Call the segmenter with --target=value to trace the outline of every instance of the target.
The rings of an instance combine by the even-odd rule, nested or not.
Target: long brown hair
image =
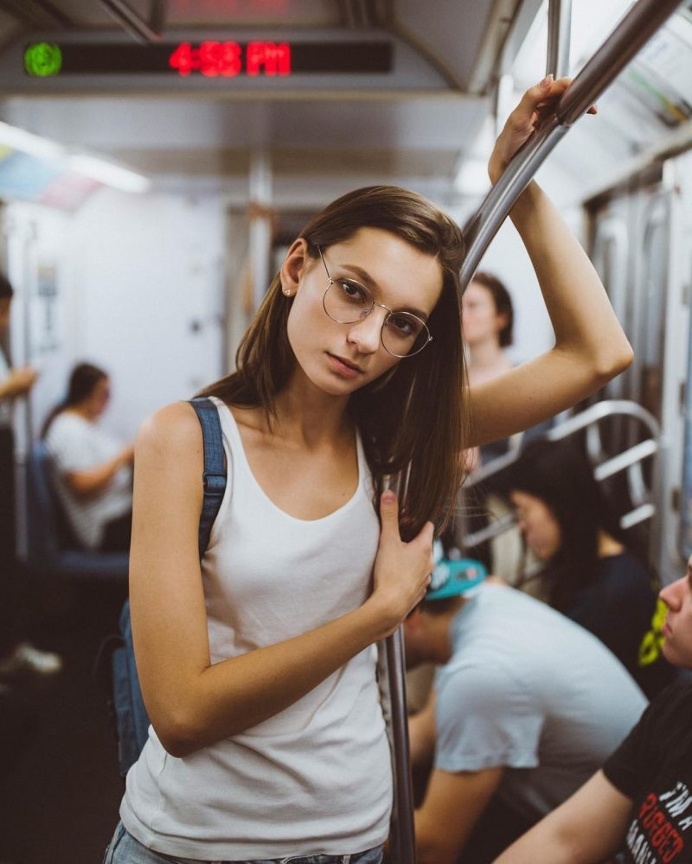
[[[67,392],[64,398],[51,409],[43,424],[40,434],[40,438],[45,438],[53,422],[58,415],[67,409],[80,404],[91,395],[99,382],[109,377],[107,372],[94,364],[83,362],[75,365],[72,370],[69,378]]]
[[[406,476],[406,493],[400,505],[402,537],[414,536],[429,519],[441,528],[449,521],[462,476],[460,454],[466,442],[465,392],[466,384],[461,336],[460,287],[459,275],[464,255],[464,239],[460,228],[451,218],[424,197],[398,187],[374,186],[353,191],[335,200],[310,220],[298,236],[307,240],[310,256],[317,259],[319,250],[348,239],[363,227],[385,229],[439,262],[443,278],[442,292],[428,322],[433,339],[422,353],[399,363],[393,372],[352,393],[348,406],[359,429],[378,497],[388,476]],[[271,417],[275,399],[288,382],[296,361],[287,336],[287,321],[291,304],[282,293],[279,273],[274,278],[255,317],[240,344],[236,356],[236,371],[204,389],[203,395],[215,395],[230,404],[262,406]]]

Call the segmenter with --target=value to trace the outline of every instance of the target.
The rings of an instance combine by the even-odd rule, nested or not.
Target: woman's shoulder
[[[65,410],[60,412],[53,418],[47,431],[45,437],[48,446],[56,442],[74,438],[89,433],[95,426],[86,419],[73,412]]]
[[[645,574],[651,579],[651,575],[646,565],[640,558],[627,548],[624,548],[616,554],[606,555],[599,559],[599,565],[600,569],[606,572],[629,574]]]
[[[618,554],[600,558],[598,564],[598,575],[596,582],[613,590],[618,588],[623,592],[629,593],[636,589],[641,594],[655,596],[656,592],[654,576],[645,563],[629,550],[625,549]]]
[[[147,417],[140,426],[137,432],[135,443],[136,454],[142,456],[158,457],[167,456],[174,459],[183,457],[196,450],[201,451],[202,445],[201,427],[193,408],[187,401],[179,401],[163,406]]]

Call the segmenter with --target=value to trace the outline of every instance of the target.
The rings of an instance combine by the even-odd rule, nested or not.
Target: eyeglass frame
[[[353,282],[372,296],[372,306],[366,311],[361,313],[358,318],[353,321],[340,321],[332,317],[327,310],[325,300],[328,290],[338,281],[332,278],[327,266],[320,246],[315,244],[328,278],[328,284],[322,296],[322,306],[325,313],[333,322],[340,324],[355,324],[367,318],[376,307],[383,308],[387,313],[380,329],[380,343],[386,352],[397,359],[405,359],[409,357],[414,357],[421,353],[433,339],[433,337],[427,324],[422,318],[410,312],[393,310],[385,305],[376,301],[372,291],[366,286],[354,279],[342,280]],[[404,314],[420,322],[428,337],[417,351],[399,356],[388,349],[383,339],[385,327],[391,315]]]

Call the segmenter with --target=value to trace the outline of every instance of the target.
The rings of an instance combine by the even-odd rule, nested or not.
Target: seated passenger
[[[551,605],[594,633],[621,661],[650,699],[676,676],[676,671],[661,654],[661,607],[657,608],[656,580],[644,564],[626,547],[618,522],[611,513],[584,453],[569,441],[550,442],[544,439],[527,444],[520,459],[512,468],[509,481],[510,494],[526,544],[545,566],[540,577],[545,598]]]
[[[646,699],[624,668],[596,638],[541,602],[493,577],[467,593],[468,579],[452,578],[431,592],[404,624],[407,665],[430,661],[446,665],[438,671],[432,696],[424,709],[409,720],[413,770],[435,758],[423,800],[415,815],[415,832],[419,864],[453,864],[459,859],[466,864],[486,864],[531,825],[570,796],[621,742],[646,706]]]
[[[692,679],[683,676],[660,693],[647,709],[629,736],[596,774],[579,790],[500,856],[495,864],[596,864],[610,858],[624,843],[625,848],[618,860],[626,864],[654,862],[692,863]],[[671,663],[684,669],[692,669],[692,562],[689,558],[686,576],[663,588],[659,596],[668,609],[663,629],[663,653]]]
[[[123,444],[99,426],[97,422],[106,408],[110,395],[109,378],[106,372],[86,362],[75,366],[71,374],[66,398],[51,411],[41,432],[51,457],[55,487],[76,540],[85,548],[104,552],[129,550],[131,527],[133,446]]]

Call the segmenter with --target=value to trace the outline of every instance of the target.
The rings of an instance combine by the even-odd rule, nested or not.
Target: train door
[[[690,383],[692,377],[692,152],[688,152],[674,159],[673,172],[676,193],[673,220],[675,227],[675,268],[671,276],[678,287],[668,310],[669,328],[668,349],[676,354],[675,365],[679,367],[678,380],[671,387],[670,401],[676,408],[676,416],[669,421],[671,486],[671,494],[667,503],[670,517],[666,540],[669,549],[676,551],[681,564],[692,555],[692,387]]]
[[[655,164],[646,174],[630,182],[624,191],[616,190],[590,207],[593,223],[592,258],[634,349],[634,360],[629,370],[607,385],[604,392],[606,398],[632,400],[650,412],[663,429],[657,466],[645,466],[643,481],[654,489],[657,501],[656,514],[649,527],[648,545],[652,552],[652,563],[666,581],[679,572],[679,558],[673,541],[679,517],[679,494],[682,457],[675,432],[680,423],[681,409],[679,394],[686,356],[680,349],[687,344],[687,335],[679,332],[685,312],[679,263],[684,220],[680,218],[682,205],[680,185],[676,179],[681,167],[669,161]],[[638,444],[636,426],[615,423],[595,445],[609,455]]]
[[[619,319],[636,351],[632,366],[605,387],[605,397],[631,399],[646,408],[660,423],[663,407],[664,354],[663,350],[665,297],[670,255],[670,192],[658,178],[657,182],[647,182],[622,194],[616,193],[602,203],[598,203],[592,211],[594,221],[592,259],[605,285]]]

